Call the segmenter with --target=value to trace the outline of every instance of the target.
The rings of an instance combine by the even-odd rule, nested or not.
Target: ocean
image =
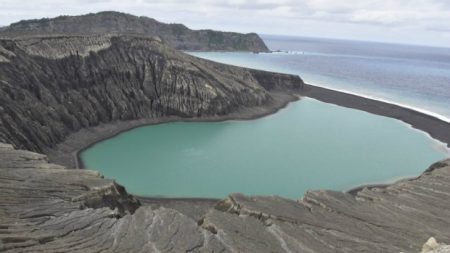
[[[240,52],[189,52],[196,56],[234,65],[292,74],[300,75],[305,82],[314,85],[342,91],[396,104],[429,114],[450,122],[450,48],[443,48],[355,41],[266,35],[261,36],[271,50],[276,52],[259,54]]]

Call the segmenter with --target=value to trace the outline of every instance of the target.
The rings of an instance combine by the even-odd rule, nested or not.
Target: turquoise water
[[[313,99],[305,98],[272,115],[260,119],[247,121],[232,121],[208,123],[180,122],[141,127],[121,134],[116,137],[99,143],[82,153],[82,158],[87,168],[100,170],[106,177],[117,179],[130,193],[151,196],[186,197],[211,197],[222,198],[232,192],[240,192],[252,195],[279,195],[294,199],[300,198],[305,191],[312,189],[346,190],[359,185],[369,183],[385,183],[404,177],[419,175],[432,163],[449,155],[444,147],[426,136],[424,133],[414,130],[400,121],[319,102]]]
[[[232,53],[216,52],[196,52],[191,54],[216,61],[247,67],[300,75],[308,83],[329,88],[341,90],[395,103],[428,113],[450,122],[450,48],[442,48],[388,44],[356,41],[279,36],[266,35],[262,37],[265,42],[271,50],[281,50],[280,52],[259,54],[236,52]]]

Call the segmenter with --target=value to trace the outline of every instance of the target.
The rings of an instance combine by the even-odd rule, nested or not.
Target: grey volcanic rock
[[[157,38],[152,37],[105,35],[94,35],[90,36],[72,36],[40,37],[0,40],[0,141],[12,144],[16,147],[36,151],[42,151],[62,141],[71,133],[90,127],[109,122],[175,116],[188,118],[226,115],[244,108],[257,107],[269,104],[273,101],[272,92],[295,93],[303,86],[302,80],[296,76],[272,73],[235,67],[200,59],[169,48]]]
[[[0,36],[14,37],[44,35],[86,35],[112,33],[127,34],[139,34],[151,36],[158,36],[168,45],[177,49],[186,50],[200,50],[204,51],[211,50],[243,51],[262,52],[268,52],[268,49],[260,37],[254,33],[244,34],[229,32],[222,32],[210,30],[192,30],[181,24],[165,24],[150,18],[144,17],[139,17],[123,13],[109,11],[79,16],[62,16],[51,19],[27,20],[14,23],[7,27],[0,29]]]
[[[450,245],[441,244],[436,241],[434,237],[432,237],[423,245],[421,253],[450,253]]]
[[[95,138],[110,125],[137,125],[171,117],[175,119],[220,119],[247,110],[252,115],[261,114],[261,108],[277,108],[297,96],[304,85],[299,77],[224,65],[196,58],[170,48],[163,41],[177,47],[189,45],[182,40],[187,39],[200,49],[237,48],[227,37],[233,35],[212,32],[205,45],[203,31],[191,31],[182,26],[163,25],[149,19],[114,13],[101,13],[77,17],[62,17],[51,20],[25,21],[2,30],[7,36],[26,34],[15,38],[0,39],[0,251],[5,252],[368,252],[419,252],[428,238],[433,237],[442,244],[428,242],[423,249],[438,252],[448,249],[450,228],[450,159],[434,164],[416,179],[400,181],[390,186],[365,188],[347,193],[331,191],[311,191],[298,201],[275,196],[255,197],[233,194],[213,205],[214,200],[196,200],[195,206],[182,199],[168,204],[163,200],[139,199],[127,193],[124,187],[94,171],[69,169],[49,162],[47,156],[32,151],[47,151],[57,145],[63,145],[68,154],[84,142],[76,137]],[[77,33],[86,30],[90,35],[27,36],[42,33]],[[124,33],[128,26],[131,32],[146,35],[98,34],[106,32]],[[146,36],[165,29],[176,29],[157,37]],[[100,24],[88,29],[95,21]]]
[[[420,252],[431,234],[441,245],[429,243],[424,249],[442,253],[448,251],[450,219],[449,183],[450,177],[450,160],[443,161],[415,179],[400,181],[385,188],[366,188],[354,194],[330,191],[310,191],[299,201],[276,197],[250,197],[239,194],[231,195],[209,210],[199,219],[176,210],[162,207],[156,208],[139,202],[114,181],[104,178],[97,172],[85,170],[72,170],[47,162],[46,156],[28,151],[18,150],[7,144],[0,144],[0,251],[6,252],[259,252]]]

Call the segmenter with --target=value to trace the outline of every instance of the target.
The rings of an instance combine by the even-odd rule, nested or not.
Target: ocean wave
[[[395,105],[415,111],[438,119],[445,122],[450,123],[450,118],[441,114],[425,109],[412,105],[398,102],[386,99],[371,95],[369,95],[362,93],[355,92],[343,89],[336,88],[326,84],[320,82],[314,81],[309,82],[313,85],[324,88],[340,92],[349,94],[366,98],[386,103]]]
[[[267,54],[281,54],[298,55],[302,55],[306,53],[302,51],[288,50],[277,50],[275,51],[270,52]]]

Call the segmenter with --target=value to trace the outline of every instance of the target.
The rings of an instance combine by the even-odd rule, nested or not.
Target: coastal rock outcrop
[[[31,36],[54,35],[87,35],[111,33],[120,34],[139,34],[149,36],[158,36],[168,45],[174,48],[182,50],[188,50],[207,51],[211,50],[265,52],[269,51],[262,39],[256,33],[243,34],[231,32],[223,32],[211,30],[192,30],[181,24],[166,24],[147,17],[139,17],[124,13],[109,11],[77,16],[62,16],[50,19],[26,20],[11,24],[10,26],[0,28],[0,37],[16,37]]]
[[[5,252],[259,252],[420,252],[430,235],[445,244],[449,244],[450,210],[449,194],[450,190],[450,160],[440,162],[415,179],[400,181],[384,188],[365,188],[353,194],[331,191],[311,191],[297,201],[274,196],[270,197],[250,197],[234,193],[207,210],[198,219],[179,210],[162,207],[156,208],[140,202],[126,192],[121,186],[93,171],[68,169],[47,162],[46,156],[28,151],[18,150],[7,144],[0,144],[0,251]],[[445,245],[428,244],[436,252],[445,252]]]
[[[266,72],[230,66],[200,59],[170,48],[155,37],[104,35],[72,36],[38,37],[0,40],[0,141],[12,144],[16,147],[36,151],[42,151],[64,140],[70,133],[108,122],[176,116],[184,118],[201,117],[211,117],[225,115],[247,108],[264,106],[273,103],[275,92],[281,92],[288,95],[299,90],[303,84],[302,80],[297,76]]]
[[[55,146],[62,145],[61,151],[67,155],[86,144],[79,137],[97,140],[101,133],[114,134],[124,129],[163,119],[223,119],[246,110],[251,115],[260,115],[279,108],[299,95],[305,83],[297,76],[274,73],[230,66],[197,58],[170,48],[209,50],[267,50],[258,41],[259,37],[209,31],[192,31],[181,25],[165,25],[152,20],[119,13],[107,13],[20,22],[0,30],[4,38],[0,40],[0,252],[329,252],[419,252],[430,235],[444,244],[429,242],[425,248],[439,252],[449,243],[450,211],[450,159],[433,165],[418,178],[400,181],[389,186],[364,188],[347,193],[332,191],[311,191],[298,201],[275,196],[257,198],[235,193],[220,201],[208,200],[195,206],[180,199],[166,206],[163,199],[156,201],[130,195],[120,184],[94,171],[68,169],[65,155],[61,165],[49,162],[47,155]],[[130,26],[132,34],[124,35]]]

